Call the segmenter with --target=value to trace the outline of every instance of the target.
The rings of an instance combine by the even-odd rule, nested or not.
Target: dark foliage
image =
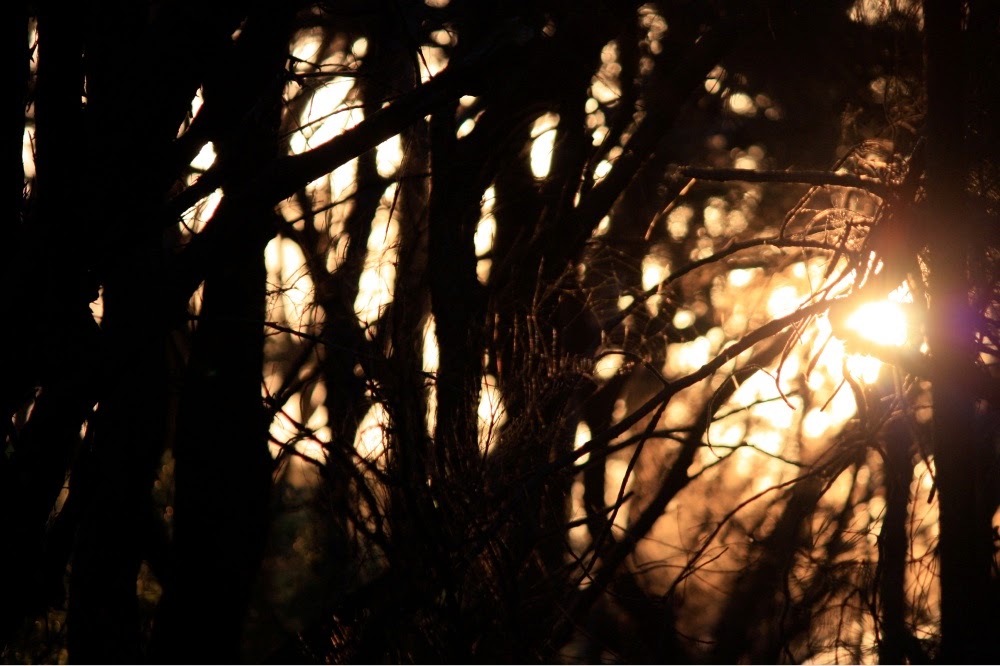
[[[1000,213],[1000,9],[990,0],[611,2],[602,1],[350,0],[345,2],[16,4],[8,11],[22,176],[0,240],[8,307],[0,342],[5,449],[0,459],[0,638],[6,662],[697,662],[996,662],[1000,439],[998,217]],[[901,323],[876,318],[888,307]]]

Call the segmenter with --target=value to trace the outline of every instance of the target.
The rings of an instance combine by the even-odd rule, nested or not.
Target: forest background
[[[4,453],[0,458],[0,647],[5,662],[660,662],[997,662],[1000,423],[998,264],[1000,257],[1000,5],[989,0],[725,0],[644,2],[467,0],[215,3],[8,3],[6,7],[18,182],[0,230],[0,262],[8,300],[2,329]]]

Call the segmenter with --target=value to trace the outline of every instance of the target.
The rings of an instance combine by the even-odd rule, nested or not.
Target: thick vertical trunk
[[[73,492],[84,492],[86,505],[73,559],[69,611],[69,648],[75,662],[136,662],[140,657],[140,633],[135,582],[143,555],[141,543],[136,536],[153,517],[151,494],[152,475],[163,439],[166,397],[165,356],[167,343],[155,311],[148,303],[155,295],[159,272],[155,260],[141,265],[132,265],[106,278],[104,296],[108,313],[103,324],[111,352],[108,360],[110,376],[103,388],[99,412],[92,426],[97,432],[89,462],[94,475],[87,479],[87,487],[74,483]]]
[[[74,661],[115,663],[139,660],[141,652],[136,579],[143,558],[142,545],[135,535],[153,516],[151,496],[152,477],[164,439],[166,412],[166,332],[159,305],[162,301],[163,281],[160,231],[148,224],[148,213],[160,199],[160,191],[151,169],[131,171],[116,192],[96,185],[128,158],[141,165],[158,164],[166,145],[154,139],[155,123],[140,127],[138,118],[122,123],[121,116],[138,115],[148,98],[119,88],[112,34],[129,34],[138,29],[136,16],[124,12],[114,21],[96,21],[88,44],[103,43],[88,50],[88,164],[77,177],[92,185],[83,215],[104,216],[94,235],[99,235],[104,263],[101,272],[105,313],[102,323],[105,344],[99,383],[99,408],[91,424],[95,434],[90,451],[84,451],[86,478],[74,479],[73,492],[81,495],[81,523],[74,551],[70,584],[68,647]]]
[[[206,280],[203,306],[188,367],[175,446],[176,493],[173,583],[158,617],[157,656],[172,661],[190,659],[192,646],[198,646],[198,660],[223,663],[239,663],[242,629],[265,534],[272,464],[267,447],[268,425],[260,396],[266,275],[263,256],[267,228],[273,228],[268,210],[247,213],[247,224],[255,229]]]
[[[470,465],[477,456],[477,408],[480,392],[482,356],[484,347],[482,289],[477,279],[474,234],[479,217],[478,203],[481,193],[472,190],[477,174],[461,173],[456,158],[454,109],[448,108],[434,116],[431,122],[431,144],[433,175],[429,212],[429,282],[439,355],[435,449],[438,473],[457,472]]]
[[[353,207],[344,224],[349,243],[343,262],[325,282],[328,287],[321,290],[322,299],[318,304],[324,309],[323,338],[328,342],[321,351],[322,367],[327,386],[327,405],[331,430],[336,436],[333,441],[353,443],[357,428],[369,406],[369,401],[365,395],[367,380],[364,373],[355,371],[366,358],[365,335],[358,325],[354,307],[359,290],[359,279],[363,271],[367,253],[367,239],[371,232],[372,221],[380,204],[386,183],[376,171],[376,150],[368,150],[357,158],[357,192]],[[367,101],[368,97],[362,91],[362,98]]]
[[[79,442],[80,427],[95,398],[90,374],[97,341],[96,327],[88,309],[83,266],[87,256],[87,227],[79,212],[83,117],[79,94],[83,83],[81,52],[83,39],[76,12],[45,12],[39,18],[39,33],[47,45],[40,59],[35,101],[36,140],[33,214],[25,221],[16,210],[5,226],[2,270],[12,298],[9,307],[20,323],[1,332],[5,374],[0,390],[3,418],[10,427],[12,413],[38,394],[28,422],[18,434],[4,428],[13,449],[0,459],[0,529],[10,545],[0,553],[0,587],[6,591],[0,600],[0,639],[14,630],[32,604],[40,607],[41,565],[46,520],[64,480],[74,445]],[[17,92],[11,96],[17,107],[18,136],[23,130],[25,89],[27,69],[27,12],[19,17]],[[22,173],[19,168],[17,202],[20,210]]]
[[[940,508],[941,622],[943,662],[968,663],[988,661],[998,654],[989,611],[992,601],[989,596],[991,557],[990,524],[977,509],[976,461],[978,456],[974,430],[975,398],[961,389],[963,378],[975,373],[973,315],[969,302],[968,261],[977,232],[964,206],[966,168],[964,138],[965,123],[962,18],[961,4],[947,0],[924,1],[928,107],[927,176],[930,285],[931,302],[929,344],[937,372],[933,386],[934,425],[934,457]]]
[[[206,9],[195,22],[194,5],[172,5],[152,14],[146,7],[97,2],[83,18],[86,32],[86,166],[76,176],[86,188],[76,216],[93,222],[94,254],[86,253],[104,287],[104,331],[106,344],[92,450],[87,453],[87,483],[73,484],[73,493],[80,492],[81,523],[74,552],[69,605],[69,649],[74,662],[133,662],[141,658],[141,639],[135,583],[144,556],[142,536],[154,516],[151,497],[152,479],[164,442],[168,404],[167,343],[168,318],[164,307],[163,232],[156,214],[179,174],[172,171],[172,144],[202,75],[202,63],[230,41],[231,19]]]
[[[268,204],[223,201],[219,212],[244,218],[243,230],[210,265],[204,284],[203,303],[193,337],[191,354],[185,376],[174,446],[176,488],[174,522],[174,572],[157,619],[154,656],[169,661],[190,661],[192,646],[197,646],[197,658],[208,663],[236,663],[242,661],[243,630],[266,536],[273,463],[267,447],[269,425],[261,394],[267,278],[263,251],[277,228],[277,215]],[[291,11],[287,8],[262,12],[247,19],[231,57],[239,66],[239,76],[212,77],[204,83],[205,101],[226,117],[243,117],[243,122],[217,129],[213,137],[222,167],[235,174],[273,158],[278,146],[283,71],[291,29]],[[247,105],[255,110],[250,115],[241,110]]]

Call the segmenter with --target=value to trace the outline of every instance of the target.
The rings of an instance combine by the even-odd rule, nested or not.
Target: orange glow
[[[883,299],[864,303],[848,315],[845,321],[845,327],[865,340],[882,346],[899,347],[908,344],[910,327],[903,304],[913,300],[904,284]],[[863,383],[870,384],[876,381],[883,362],[867,354],[849,354],[846,358],[848,371]]]
[[[881,345],[902,346],[907,340],[907,323],[905,315],[899,303],[887,300],[875,302],[865,303],[856,310],[847,318],[846,326],[866,339]]]

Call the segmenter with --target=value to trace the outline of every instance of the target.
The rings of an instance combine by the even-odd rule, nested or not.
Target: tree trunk
[[[39,62],[35,104],[36,110],[34,208],[24,220],[13,214],[5,231],[3,272],[12,300],[9,309],[18,316],[19,323],[1,333],[5,372],[0,401],[12,450],[0,458],[0,529],[11,545],[0,556],[0,587],[6,591],[0,603],[0,641],[16,628],[26,613],[44,608],[43,590],[52,591],[41,569],[47,519],[66,476],[69,461],[78,444],[81,425],[96,399],[91,377],[100,334],[86,304],[89,299],[85,269],[90,228],[80,214],[83,117],[79,94],[84,80],[80,58],[83,40],[77,12],[43,12],[39,18],[39,38],[49,44]],[[24,131],[25,71],[19,71],[17,94],[12,95],[18,106],[19,133]],[[29,404],[34,394],[35,400],[26,423],[17,434],[11,427],[13,413]],[[24,65],[27,14],[19,25],[18,64]]]
[[[897,418],[886,424],[884,432],[885,461],[884,480],[886,508],[878,543],[880,576],[878,592],[881,616],[882,634],[879,650],[879,662],[886,664],[900,664],[914,660],[909,647],[914,640],[907,627],[907,613],[905,579],[908,554],[907,520],[910,500],[910,486],[914,471],[912,437],[912,425],[906,418]]]
[[[241,649],[248,608],[266,537],[273,463],[267,447],[269,424],[261,393],[267,277],[263,251],[277,229],[278,217],[270,205],[253,202],[231,204],[223,199],[219,211],[242,218],[244,230],[209,267],[185,378],[174,446],[176,484],[173,583],[167,588],[158,616],[153,651],[156,658],[171,661],[190,661],[192,646],[197,646],[197,658],[208,663],[237,663],[244,660]],[[247,165],[259,165],[275,157],[280,116],[283,71],[291,29],[291,9],[264,10],[247,20],[231,56],[241,74],[209,78],[205,84],[205,106],[222,112],[222,117],[242,117],[242,123],[219,127],[213,136],[220,166],[239,182]]]
[[[940,506],[941,622],[942,641],[940,658],[947,663],[972,663],[994,661],[998,650],[990,611],[993,603],[989,593],[992,555],[989,519],[984,520],[977,506],[977,443],[974,431],[975,398],[962,389],[963,379],[975,374],[973,316],[969,301],[970,287],[967,269],[971,250],[978,233],[964,206],[966,182],[962,11],[960,3],[945,0],[924,1],[928,100],[927,229],[930,246],[930,317],[929,344],[937,374],[932,386],[935,477]]]

